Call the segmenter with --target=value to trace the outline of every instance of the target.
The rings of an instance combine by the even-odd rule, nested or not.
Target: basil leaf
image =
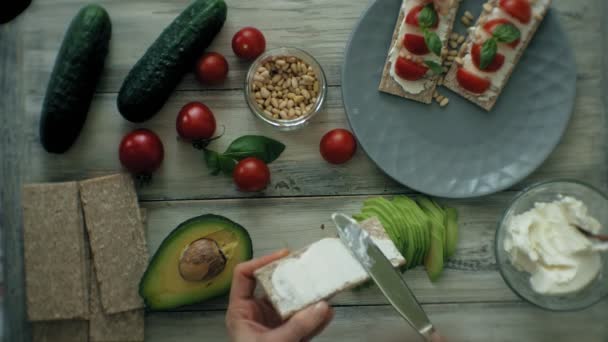
[[[239,161],[248,157],[255,157],[262,160],[266,163],[270,163],[277,159],[284,150],[285,149],[285,145],[273,139],[262,136],[247,135],[249,136],[243,136],[233,141],[223,155],[225,157]]]
[[[227,157],[223,155],[219,155],[218,161],[222,172],[227,175],[232,175],[234,169],[238,163],[238,161],[234,159]]]
[[[497,52],[497,45],[496,40],[491,38],[486,41],[481,47],[480,60],[480,69],[485,69],[491,64],[495,57]]]
[[[425,30],[423,31],[424,35],[425,43],[430,51],[434,53],[435,55],[440,56],[441,56],[441,54],[442,44],[440,39],[436,33],[431,31]]]
[[[422,28],[430,28],[434,26],[436,24],[437,20],[437,14],[432,3],[429,3],[419,12],[418,17],[418,23],[421,29]]]
[[[207,167],[211,170],[211,174],[214,175],[218,175],[221,170],[221,168],[219,160],[220,155],[216,152],[211,150],[204,150],[204,156]]]
[[[512,24],[502,24],[497,26],[494,30],[492,34],[498,42],[505,43],[511,43],[519,39],[521,35],[519,29]]]
[[[429,60],[425,60],[424,62],[429,68],[433,73],[438,75],[443,73],[443,69],[441,65],[438,63],[434,61]]]

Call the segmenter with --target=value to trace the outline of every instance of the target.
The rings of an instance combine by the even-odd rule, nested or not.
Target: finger
[[[255,289],[255,280],[253,276],[254,271],[264,266],[289,254],[288,249],[283,249],[272,254],[248,261],[240,264],[236,266],[233,274],[232,285],[230,295],[230,301],[240,298],[251,298]]]
[[[314,332],[306,337],[303,341],[304,342],[308,342],[310,341],[324,331],[333,319],[334,317],[334,312],[333,308],[330,307],[324,321],[322,325],[317,328]]]
[[[439,332],[436,331],[432,333],[431,338],[431,342],[447,342],[447,339],[440,335]]]
[[[274,340],[288,342],[298,342],[312,334],[324,324],[330,308],[326,302],[319,302],[297,313],[281,326],[273,331],[269,334]]]

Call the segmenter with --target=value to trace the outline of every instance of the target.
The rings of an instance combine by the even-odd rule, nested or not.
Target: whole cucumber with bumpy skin
[[[86,119],[88,111],[108,53],[111,34],[111,22],[108,13],[100,5],[87,5],[79,11],[72,21],[66,33],[51,75],[42,109],[40,125],[40,139],[45,150],[51,153],[64,153],[71,147],[78,137]]]
[[[227,14],[227,6],[223,0],[196,0],[181,13],[162,33],[128,74],[120,90],[117,102],[118,108],[123,117],[132,122],[142,122],[154,116],[163,106],[186,72],[192,69],[196,60],[211,43],[224,24]]]

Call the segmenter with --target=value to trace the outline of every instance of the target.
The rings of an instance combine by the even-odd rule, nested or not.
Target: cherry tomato
[[[210,139],[216,131],[216,120],[211,110],[205,105],[199,102],[190,102],[181,109],[177,117],[176,126],[177,131],[180,137],[188,141],[193,142]]]
[[[247,192],[255,192],[260,191],[266,188],[270,182],[270,171],[266,164],[260,159],[254,157],[250,157],[242,160],[237,164],[233,172],[233,179],[239,190]]]
[[[424,37],[420,35],[412,34],[404,34],[403,44],[406,49],[412,53],[418,55],[424,55],[429,53],[429,50],[426,44]]]
[[[471,92],[476,93],[483,93],[489,88],[491,84],[490,80],[483,78],[479,77],[476,75],[468,71],[463,68],[459,68],[457,72],[457,80],[460,85],[465,89]]]
[[[427,4],[422,4],[412,8],[406,17],[406,23],[413,26],[418,27],[419,27],[419,23],[418,18],[422,10],[426,5]],[[433,26],[433,28],[437,28],[439,23],[439,17],[438,19]]]
[[[324,135],[320,143],[320,152],[323,158],[328,162],[334,164],[341,164],[350,160],[356,152],[357,144],[353,134],[347,130],[343,129],[334,129]]]
[[[164,158],[164,150],[162,142],[158,136],[152,131],[145,129],[137,129],[124,136],[120,144],[119,151],[119,158],[123,166],[132,173],[138,175],[150,175],[159,168]]]
[[[232,40],[232,48],[234,52],[238,57],[249,60],[255,59],[265,51],[266,45],[266,41],[262,32],[255,28],[251,27],[245,27],[235,34]]]
[[[414,81],[420,79],[427,73],[428,69],[427,67],[408,59],[402,57],[398,57],[395,64],[395,70],[396,74],[402,78],[407,80]]]
[[[517,19],[521,22],[525,24],[529,23],[531,18],[531,8],[530,4],[528,0],[500,0],[499,5],[502,9],[513,17]]]
[[[505,61],[505,57],[503,54],[497,53],[492,61],[483,71],[492,72],[496,71],[501,68]],[[474,44],[471,50],[471,54],[473,62],[478,68],[480,68],[481,60],[481,44]]]
[[[198,61],[196,66],[196,70],[197,76],[200,82],[204,84],[217,84],[223,82],[226,78],[228,73],[229,67],[228,63],[224,56],[218,53],[211,52],[203,55]]]
[[[502,18],[496,18],[498,19],[494,19],[490,20],[483,25],[484,30],[490,34],[493,34],[494,30],[499,26],[504,24],[508,24],[513,25],[508,19]],[[520,40],[519,38],[511,43],[505,45],[515,48],[519,44]]]

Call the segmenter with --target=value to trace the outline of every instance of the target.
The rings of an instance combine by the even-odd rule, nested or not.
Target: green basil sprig
[[[232,173],[235,167],[240,160],[250,157],[258,158],[268,164],[276,160],[285,149],[285,145],[280,142],[270,138],[262,136],[247,135],[236,139],[229,146],[225,152],[221,154],[213,150],[205,149],[205,161],[208,167],[211,171],[212,175],[216,175],[222,172],[228,175]]]
[[[420,12],[418,18],[418,23],[423,33],[426,47],[437,56],[441,56],[442,43],[438,35],[433,31],[428,30],[431,28],[438,22],[438,16],[432,3],[428,3]],[[425,60],[424,62],[435,74],[439,74],[443,73],[443,68],[436,62],[429,60]]]
[[[512,43],[519,39],[521,35],[519,29],[512,24],[506,23],[498,26],[493,30],[492,37],[485,41],[481,48],[480,59],[480,69],[485,69],[491,64],[495,57],[497,53],[497,43]]]

